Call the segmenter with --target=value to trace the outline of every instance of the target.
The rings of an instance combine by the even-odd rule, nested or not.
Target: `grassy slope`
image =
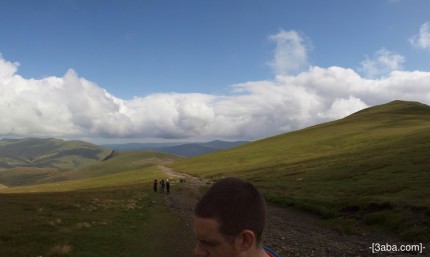
[[[4,170],[0,170],[0,179],[1,183],[10,187],[30,184],[37,183],[38,181],[50,176],[57,174],[59,172],[55,169],[49,168],[42,168],[27,167],[23,168],[13,168]]]
[[[77,179],[95,177],[103,175],[112,174],[141,169],[147,167],[155,166],[161,164],[174,161],[180,159],[180,157],[174,155],[158,152],[146,150],[139,150],[135,151],[127,151],[115,152],[114,156],[108,160],[91,165],[75,170],[55,174],[55,175],[40,180],[40,182],[53,182],[65,180],[73,180]]]
[[[49,139],[27,138],[25,139],[8,139],[0,140],[0,183],[10,186],[14,186],[38,183],[46,178],[67,170],[75,169],[79,169],[86,166],[98,163],[112,151],[89,143],[78,141],[66,141],[58,139]]]
[[[5,139],[0,141],[0,168],[29,167],[46,167],[55,168],[61,170],[67,170],[82,167],[91,164],[100,160],[110,153],[110,149],[100,147],[86,142],[78,141],[66,141],[59,139],[49,138],[51,139],[28,138],[23,139]]]
[[[122,186],[145,183],[150,183],[155,178],[162,177],[163,173],[155,166],[145,168],[137,169],[130,171],[125,171],[121,173],[107,175],[89,178],[78,179],[59,182],[57,183],[50,183],[4,188],[0,189],[0,193],[24,193],[47,192],[60,192],[76,190],[81,190],[99,188]]]
[[[123,152],[117,152],[113,157],[108,160],[76,170],[69,171],[60,173],[38,180],[39,183],[28,185],[11,187],[4,189],[0,189],[0,192],[12,193],[17,192],[52,192],[68,190],[75,190],[93,188],[101,188],[105,187],[127,185],[139,183],[148,183],[155,178],[161,177],[163,175],[157,166],[161,164],[170,162],[179,159],[180,157],[164,153],[149,151],[125,151]],[[33,174],[31,169],[27,175],[31,177]]]
[[[170,213],[161,194],[151,192],[151,183],[145,183],[118,187],[51,193],[13,194],[0,194],[0,256],[70,256],[81,257],[104,256],[128,256],[132,257],[149,256],[159,257],[168,256],[184,256],[188,253],[183,247],[187,242],[181,241],[180,233],[184,228],[183,222],[177,215]],[[175,237],[178,240],[167,240]]]
[[[0,180],[4,185],[11,186],[17,186],[55,182],[67,180],[73,180],[111,174],[138,169],[176,160],[180,158],[177,156],[158,152],[148,151],[125,151],[121,152],[115,152],[112,158],[105,161],[100,161],[90,162],[89,165],[76,169],[60,172],[54,168],[41,168],[27,167],[8,169],[0,171]],[[71,159],[76,158],[73,156],[67,157]]]
[[[0,256],[140,256],[183,256],[190,255],[189,242],[185,242],[181,235],[185,225],[178,216],[170,212],[168,208],[164,203],[163,195],[152,192],[152,182],[154,178],[166,177],[154,162],[153,166],[143,167],[145,162],[141,153],[126,154],[120,158],[112,158],[108,166],[113,169],[121,167],[121,163],[130,170],[107,175],[55,183],[11,188],[0,188],[0,247]],[[173,189],[176,181],[171,179]],[[170,159],[164,154],[165,161]]]
[[[293,205],[345,224],[357,219],[369,226],[381,227],[401,234],[408,239],[419,238],[430,241],[430,186],[430,163],[428,159],[430,152],[430,107],[417,103],[396,101],[385,105],[365,110],[340,120],[281,135],[252,143],[239,148],[187,159],[176,162],[171,166],[179,171],[201,176],[217,178],[230,175],[242,176],[252,181],[263,190],[269,200],[284,205]]]

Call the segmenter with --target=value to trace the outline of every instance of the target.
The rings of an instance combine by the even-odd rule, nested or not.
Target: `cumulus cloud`
[[[410,42],[413,46],[417,48],[426,50],[430,50],[430,22],[427,22],[421,25],[419,33],[411,38],[410,37]]]
[[[201,139],[210,138],[233,139],[254,139],[277,134],[340,118],[367,107],[397,99],[412,100],[430,104],[430,91],[428,87],[430,79],[430,72],[408,71],[400,71],[404,58],[385,49],[378,51],[374,59],[369,59],[364,62],[363,67],[370,67],[369,72],[374,76],[384,70],[385,76],[375,79],[363,77],[354,70],[334,66],[326,68],[315,66],[296,74],[289,72],[297,68],[291,60],[296,60],[303,68],[307,63],[306,42],[294,31],[282,31],[270,38],[277,43],[273,65],[276,75],[272,80],[244,82],[233,86],[229,95],[162,93],[139,97],[128,100],[117,98],[93,82],[79,76],[74,70],[69,70],[63,77],[48,77],[41,79],[27,79],[17,74],[19,64],[8,61],[0,56],[0,135],[105,138],[156,138],[173,139],[186,138]]]
[[[309,41],[295,30],[287,31],[282,30],[276,34],[270,36],[269,39],[276,44],[274,54],[274,58],[269,64],[277,75],[285,75],[298,70],[304,66],[308,64],[308,51]]]
[[[367,58],[361,62],[361,66],[360,70],[364,73],[366,77],[371,78],[376,78],[380,76],[386,75],[392,71],[399,70],[403,69],[403,64],[405,61],[405,57],[401,55],[391,52],[384,48],[382,48],[376,52],[373,58]]]

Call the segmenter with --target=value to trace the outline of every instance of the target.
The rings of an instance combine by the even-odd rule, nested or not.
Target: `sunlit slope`
[[[52,192],[76,190],[96,188],[115,187],[129,185],[150,183],[155,179],[161,179],[166,175],[158,166],[182,158],[177,156],[169,154],[152,151],[125,151],[123,152],[116,152],[112,157],[107,160],[94,165],[88,166],[81,169],[64,172],[58,174],[41,180],[36,184],[19,186],[6,188],[7,187],[0,187],[0,193],[11,193],[48,192]]]
[[[154,178],[160,178],[166,175],[156,166],[126,172],[72,181],[22,187],[9,188],[4,191],[0,187],[0,239],[0,256],[139,256],[187,256],[187,245],[191,249],[190,243],[183,237],[187,224],[176,214],[171,212],[164,200],[165,194],[156,193],[152,191],[152,182]],[[180,240],[165,240],[173,237]]]
[[[173,163],[172,167],[179,171],[201,176],[218,178],[222,176],[235,175],[242,176],[256,183],[272,201],[301,206],[327,216],[336,216],[350,210],[359,211],[367,208],[370,203],[394,208],[398,206],[407,206],[430,212],[430,107],[416,102],[393,101],[387,104],[363,110],[343,119],[258,141],[233,149],[183,160]]]
[[[156,166],[152,166],[150,167],[134,169],[130,171],[126,171],[119,173],[101,176],[79,179],[63,181],[55,183],[50,183],[6,188],[0,188],[0,193],[23,193],[46,192],[59,192],[75,190],[116,187],[140,184],[150,184],[155,178],[159,178],[166,175]]]
[[[105,160],[101,160],[93,162],[86,166],[80,168],[63,171],[52,168],[23,167],[0,170],[0,182],[6,186],[10,187],[49,183],[70,180],[74,180],[99,176],[130,171],[158,165],[179,159],[180,157],[174,155],[152,151],[123,151],[119,152],[114,152]]]
[[[66,180],[70,180],[94,177],[111,174],[126,172],[159,165],[181,159],[182,158],[175,155],[153,151],[145,150],[138,150],[134,151],[126,151],[114,152],[111,158],[104,161],[75,170],[72,170],[56,174],[39,181],[40,182],[53,182]]]
[[[173,167],[181,171],[200,176],[208,176],[212,177],[238,174],[245,175],[250,178],[265,174],[265,180],[277,181],[281,178],[299,178],[304,179],[301,175],[309,175],[315,172],[331,172],[340,171],[348,177],[377,170],[394,171],[398,173],[409,173],[427,168],[430,164],[427,157],[430,152],[430,107],[416,103],[396,101],[388,104],[367,109],[340,120],[319,125],[258,141],[236,148],[202,156],[185,159],[174,163]]]

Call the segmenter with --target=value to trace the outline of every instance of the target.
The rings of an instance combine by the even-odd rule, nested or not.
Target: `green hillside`
[[[179,159],[180,157],[168,154],[150,151],[125,151],[112,153],[103,161],[79,169],[53,173],[30,185],[9,187],[0,186],[0,252],[0,256],[136,256],[162,256],[189,255],[190,246],[183,240],[165,240],[172,237],[180,238],[186,225],[179,216],[171,212],[164,199],[166,195],[153,192],[152,185],[154,179],[166,178],[166,173],[158,166]],[[22,168],[21,173],[31,177],[44,171],[46,169]],[[176,183],[175,179],[171,178],[172,188],[180,187]],[[17,170],[7,170],[12,173]]]
[[[64,171],[53,168],[44,168],[26,167],[6,169],[0,170],[0,183],[6,186],[11,187],[49,183],[72,180],[78,180],[95,177],[119,173],[139,170],[144,168],[151,167],[161,164],[174,161],[180,159],[180,157],[174,155],[158,152],[141,150],[143,151],[134,151],[112,152],[106,160],[88,162],[88,165],[78,168]],[[75,158],[79,159],[79,157],[69,156],[70,159]]]
[[[138,150],[134,151],[123,151],[117,152],[116,150],[109,159],[77,169],[54,174],[39,180],[39,183],[44,183],[88,178],[131,171],[140,170],[144,168],[151,167],[181,159],[181,157],[174,155],[165,153],[146,150]]]
[[[241,176],[254,182],[265,194],[270,201],[286,206],[293,206],[317,213],[329,220],[327,222],[346,229],[356,230],[356,222],[370,227],[383,228],[400,234],[407,239],[421,238],[430,241],[430,160],[430,107],[416,102],[393,101],[387,104],[366,109],[340,120],[334,121],[251,143],[234,149],[186,159],[174,163],[172,167],[181,172],[216,179],[225,176]]]
[[[59,192],[77,190],[83,190],[99,188],[99,189],[113,187],[127,186],[146,183],[150,185],[154,178],[162,177],[165,174],[156,166],[151,166],[149,167],[143,167],[130,170],[124,170],[124,172],[105,175],[100,175],[96,177],[89,177],[70,180],[58,181],[58,183],[50,183],[29,185],[4,188],[0,188],[0,193],[23,193],[46,192]]]
[[[170,211],[164,200],[165,194],[156,193],[152,191],[151,185],[154,178],[164,177],[165,173],[156,166],[141,168],[135,166],[132,170],[114,174],[55,183],[9,188],[0,188],[0,256],[74,256],[78,257],[95,256],[128,256],[132,257],[149,256],[189,256],[185,240],[166,240],[166,238],[181,238],[182,232],[186,227],[183,220],[177,215]]]
[[[0,140],[0,183],[9,186],[14,186],[39,183],[45,179],[64,171],[78,169],[99,163],[110,154],[112,150],[81,141],[66,141],[59,139],[52,139],[26,138],[24,139],[6,139]]]
[[[6,139],[0,140],[0,169],[20,168],[24,167],[41,168],[52,168],[60,170],[66,170],[78,168],[100,161],[110,153],[110,149],[100,147],[96,145],[81,141],[66,141],[59,139],[49,138],[51,139],[29,138],[23,139]]]

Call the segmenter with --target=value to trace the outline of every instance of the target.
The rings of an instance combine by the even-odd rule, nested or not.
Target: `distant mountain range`
[[[114,144],[100,145],[103,147],[110,148],[116,150],[154,150],[173,154],[187,157],[191,156],[195,156],[204,154],[236,147],[250,142],[248,141],[234,141],[232,142],[217,140],[208,142],[188,143],[141,143],[119,144]]]

